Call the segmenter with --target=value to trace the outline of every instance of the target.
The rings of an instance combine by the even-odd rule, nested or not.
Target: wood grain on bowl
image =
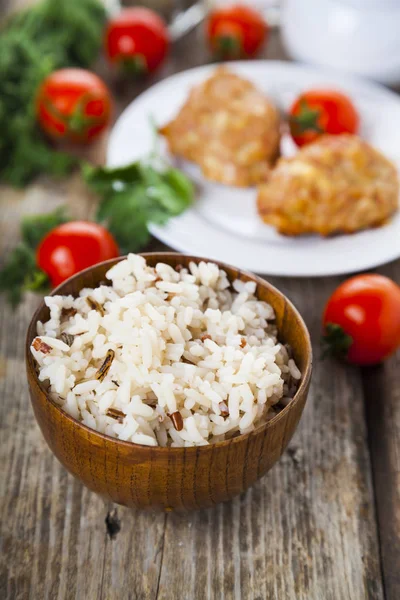
[[[306,326],[295,308],[283,295],[266,281],[217,262],[227,273],[229,278],[257,282],[256,296],[274,306],[280,341],[291,344],[296,362],[302,373],[302,380],[294,399],[276,416],[250,433],[208,446],[180,448],[148,447],[118,440],[90,429],[66,413],[50,399],[37,377],[35,363],[30,351],[30,345],[36,334],[37,320],[46,321],[49,317],[48,308],[42,303],[32,320],[27,334],[26,347],[27,376],[34,413],[48,445],[65,468],[92,490],[118,503],[133,507],[168,510],[181,510],[207,507],[229,499],[245,490],[269,470],[279,458],[293,435],[305,405],[311,376],[311,344]],[[78,274],[54,290],[53,294],[77,295],[83,287],[94,287],[104,280],[106,271],[120,259],[105,262]],[[161,261],[175,267],[204,259],[172,253],[153,253],[144,255],[151,266]]]

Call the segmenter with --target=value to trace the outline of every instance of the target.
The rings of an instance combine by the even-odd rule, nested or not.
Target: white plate
[[[179,251],[223,261],[262,274],[290,276],[323,276],[353,272],[375,267],[400,257],[400,213],[396,214],[392,221],[383,227],[354,234],[324,239],[314,236],[291,238],[279,235],[274,229],[262,223],[256,212],[256,190],[236,188],[209,182],[202,177],[196,166],[179,160],[178,165],[192,177],[198,188],[196,203],[181,216],[171,220],[163,227],[152,225],[151,232],[165,243]],[[352,98],[361,114],[362,136],[396,163],[400,170],[400,99],[393,93],[375,84],[334,72],[329,72],[297,64],[274,61],[230,62],[230,68],[253,82],[282,108],[286,110],[299,92],[310,87],[332,87],[342,90]],[[121,166],[144,156],[151,150],[152,142],[151,116],[159,126],[165,123],[176,114],[192,87],[210,76],[216,65],[210,65],[182,72],[158,83],[132,102],[117,121],[109,141],[107,161],[109,166]],[[287,137],[282,140],[282,152],[287,155],[295,151],[293,142]]]

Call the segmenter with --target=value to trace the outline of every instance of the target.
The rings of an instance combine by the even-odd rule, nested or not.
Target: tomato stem
[[[290,115],[290,124],[293,130],[293,135],[299,136],[308,131],[313,131],[317,133],[323,133],[324,131],[317,122],[321,115],[321,110],[316,108],[314,109],[310,107],[305,99],[301,99],[299,113],[296,115]]]
[[[328,356],[332,356],[343,359],[347,358],[348,352],[353,342],[353,338],[345,332],[341,326],[334,323],[328,322],[325,326],[325,332],[322,338],[322,358]]]
[[[132,56],[126,57],[123,58],[120,63],[122,69],[126,74],[130,74],[136,76],[141,76],[145,75],[148,71],[148,67],[146,59],[144,55],[139,53]]]
[[[217,37],[217,52],[219,56],[226,58],[235,58],[240,56],[241,54],[242,47],[240,39],[236,36],[227,34],[224,34]]]
[[[80,98],[74,110],[69,116],[62,113],[59,110],[56,105],[49,100],[44,100],[44,104],[49,113],[55,118],[59,119],[65,126],[68,132],[76,133],[80,135],[83,134],[92,126],[103,122],[102,117],[92,116],[86,115],[84,111],[88,103],[89,102],[94,100],[101,99],[101,96],[88,91]]]

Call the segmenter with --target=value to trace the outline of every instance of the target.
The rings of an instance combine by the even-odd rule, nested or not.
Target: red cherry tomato
[[[379,363],[395,351],[400,345],[400,287],[389,278],[376,274],[367,274],[351,278],[339,286],[330,298],[326,306],[323,318],[324,334],[324,341],[327,345],[327,349],[333,354],[346,358],[348,362],[360,365],[369,365]]]
[[[322,134],[335,134],[348,133],[355,134],[359,126],[359,116],[357,111],[350,99],[340,92],[331,90],[310,90],[302,94],[296,99],[289,112],[289,122],[291,134],[295,142],[298,146],[302,146],[313,141]]]
[[[223,59],[254,56],[261,47],[267,37],[268,31],[268,25],[260,13],[248,6],[238,4],[217,9],[211,12],[206,25],[209,44],[214,53]]]
[[[39,89],[36,103],[37,117],[42,128],[49,136],[58,139],[64,139],[74,142],[90,142],[100,134],[110,122],[111,114],[111,105],[110,92],[98,76],[86,70],[74,68],[69,68],[56,71],[49,75],[43,82]]]
[[[116,17],[110,19],[105,36],[105,51],[110,62],[121,66],[134,73],[150,72],[155,70],[165,58],[169,47],[169,36],[167,28],[162,18],[150,9],[137,7],[123,9]]]
[[[61,225],[53,229],[41,242],[38,248],[36,257],[38,266],[48,275],[54,288],[68,278],[82,270],[105,260],[119,256],[119,249],[112,235],[102,226],[93,222],[73,221]]]

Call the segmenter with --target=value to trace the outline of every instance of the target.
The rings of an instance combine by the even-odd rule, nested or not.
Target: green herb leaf
[[[5,266],[0,272],[0,290],[6,293],[8,301],[15,307],[20,302],[23,292],[28,289],[34,289],[37,291],[46,289],[48,285],[48,279],[45,273],[37,269],[35,254],[33,250],[26,243],[20,243],[11,253]]]
[[[128,184],[132,185],[141,181],[142,176],[138,163],[133,163],[125,167],[117,168],[95,167],[87,163],[82,166],[82,173],[85,180],[88,185],[95,193],[101,194],[111,193],[122,189],[124,184]]]
[[[57,226],[66,222],[69,220],[67,216],[65,207],[60,207],[53,212],[48,214],[28,215],[23,218],[21,224],[21,232],[23,241],[34,250],[44,237],[53,229]]]
[[[194,187],[191,181],[179,170],[174,168],[170,168],[165,172],[164,177],[167,183],[174,189],[176,193],[180,198],[182,202],[186,202],[187,206],[190,205],[194,196]]]
[[[142,248],[149,240],[150,235],[148,229],[148,223],[165,224],[169,218],[180,214],[192,203],[194,195],[194,187],[186,175],[177,169],[166,167],[156,156],[146,161],[138,161],[124,167],[114,169],[84,165],[83,170],[83,175],[89,187],[100,195],[101,199],[96,217],[97,221],[106,225],[115,238],[123,253],[136,251]]]
[[[116,240],[121,250],[121,253],[136,252],[148,243],[150,237],[147,226],[148,218],[146,203],[147,199],[145,186],[138,185],[133,189],[123,190],[110,195],[102,201],[98,209],[97,218],[98,222],[106,222],[107,227]]]
[[[26,290],[34,291],[36,292],[47,291],[49,287],[49,279],[46,273],[40,269],[36,269],[34,272],[29,275],[27,279],[25,279],[24,288]]]

